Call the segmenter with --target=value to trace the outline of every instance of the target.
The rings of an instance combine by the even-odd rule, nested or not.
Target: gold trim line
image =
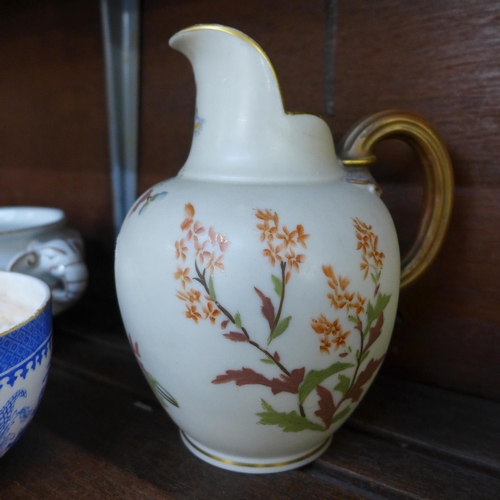
[[[0,338],[1,338],[18,329],[24,326],[42,314],[51,304],[51,296],[49,295],[46,302],[42,307],[38,309],[28,318],[22,322],[15,325],[15,326],[8,330],[0,333]]]
[[[188,32],[196,31],[209,30],[220,31],[234,36],[246,42],[259,52],[269,65],[279,86],[279,81],[274,67],[271,61],[267,55],[261,47],[251,38],[242,32],[233,28],[221,25],[215,24],[199,24],[183,29],[177,34]],[[281,94],[281,88],[280,91]]]
[[[342,163],[347,166],[358,165],[363,165],[372,164],[376,162],[376,157],[371,157],[359,159],[342,159]]]
[[[328,437],[321,445],[310,452],[298,458],[287,461],[268,464],[255,464],[243,462],[240,462],[222,458],[205,451],[193,443],[185,433],[181,429],[181,433],[184,439],[194,448],[201,453],[210,458],[225,464],[235,466],[253,468],[266,468],[281,467],[294,464],[306,459],[316,454],[324,447],[326,447],[327,443],[332,439],[332,436]]]
[[[174,37],[179,34],[188,32],[208,30],[219,31],[237,37],[250,45],[261,55],[268,64],[270,68],[277,85],[278,91],[281,99],[283,110],[286,110],[285,106],[283,94],[278,76],[277,75],[275,68],[269,57],[259,44],[255,42],[252,38],[240,31],[226,26],[215,24],[197,24],[182,30],[175,34]]]

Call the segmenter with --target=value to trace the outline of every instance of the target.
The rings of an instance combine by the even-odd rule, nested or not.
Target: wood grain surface
[[[384,371],[390,374],[500,401],[500,286],[500,194],[500,139],[500,5],[496,0],[423,2],[351,0],[338,2],[334,92],[335,116],[327,116],[324,100],[325,3],[288,0],[242,2],[195,0],[189,2],[148,0],[142,2],[142,47],[140,165],[140,190],[176,174],[188,154],[191,136],[195,89],[191,70],[186,59],[168,47],[168,38],[182,27],[201,22],[217,22],[237,27],[258,41],[272,59],[281,81],[286,108],[324,115],[337,141],[360,117],[387,108],[402,108],[420,113],[433,123],[449,147],[456,178],[456,200],[449,234],[439,258],[421,281],[401,295],[399,320]],[[101,273],[102,265],[111,266],[113,241],[101,30],[98,2],[44,0],[1,3],[0,8],[0,205],[56,205],[67,211],[70,223],[104,253],[92,262],[92,281],[110,280],[100,286],[112,293],[112,273]],[[384,198],[395,220],[403,251],[409,247],[416,230],[421,198],[421,172],[412,152],[393,141],[379,146],[380,163],[372,170],[384,189]]]

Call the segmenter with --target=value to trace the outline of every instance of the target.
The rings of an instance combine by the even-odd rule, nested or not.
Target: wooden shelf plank
[[[500,404],[479,398],[401,380],[386,376],[381,376],[370,390],[349,424],[352,429],[376,435],[381,438],[412,447],[447,460],[462,464],[470,468],[500,476]]]
[[[137,395],[77,371],[73,373],[55,365],[52,370],[44,400],[31,426],[17,445],[4,457],[0,471],[0,491],[10,498],[162,498],[256,498],[304,499],[325,498],[395,498],[459,499],[463,498],[496,499],[500,490],[500,476],[490,469],[470,466],[470,461],[453,459],[460,453],[449,449],[453,433],[444,431],[447,421],[434,417],[434,431],[417,414],[423,398],[432,403],[441,393],[443,409],[451,399],[460,421],[466,402],[472,415],[476,410],[468,396],[450,395],[442,391],[417,386],[412,389],[417,395],[413,401],[410,390],[401,399],[394,395],[395,386],[406,390],[409,384],[382,377],[374,394],[365,401],[352,422],[337,432],[330,449],[317,462],[299,470],[275,475],[242,475],[214,468],[197,459],[184,448],[175,425],[158,405],[138,404]],[[496,435],[492,434],[488,461],[496,467],[495,443]],[[483,443],[479,443],[469,454],[479,460]],[[495,405],[485,408],[480,399],[478,408],[491,410],[494,419],[498,410]],[[487,437],[489,430],[484,428],[475,434]],[[428,413],[431,419],[433,404],[429,405]]]
[[[281,474],[263,475],[247,475],[225,471],[211,466],[194,457],[182,444],[177,428],[160,408],[145,409],[136,405],[133,396],[112,387],[53,367],[44,399],[34,421],[20,441],[3,459],[0,471],[0,490],[3,498],[80,499],[108,498],[133,499],[143,498],[180,499],[268,499],[272,498],[287,499],[341,498],[349,500],[363,497],[350,491],[348,484],[335,484],[313,477],[301,470]]]

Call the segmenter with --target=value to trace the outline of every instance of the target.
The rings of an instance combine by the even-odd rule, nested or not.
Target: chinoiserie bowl
[[[51,356],[52,326],[51,295],[48,285],[38,278],[18,273],[1,271],[0,276],[0,458],[4,455],[19,438],[33,417],[42,397],[47,379]]]

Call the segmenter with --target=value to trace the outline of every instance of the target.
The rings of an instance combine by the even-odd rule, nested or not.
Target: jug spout
[[[330,131],[326,123],[317,116],[304,114],[289,114],[285,112],[278,80],[269,58],[253,40],[237,30],[219,25],[208,24],[194,26],[181,31],[170,39],[170,46],[184,54],[191,62],[195,76],[197,92],[195,126],[190,154],[179,175],[188,178],[252,182],[294,182],[334,180],[344,175],[343,167],[336,156]]]

